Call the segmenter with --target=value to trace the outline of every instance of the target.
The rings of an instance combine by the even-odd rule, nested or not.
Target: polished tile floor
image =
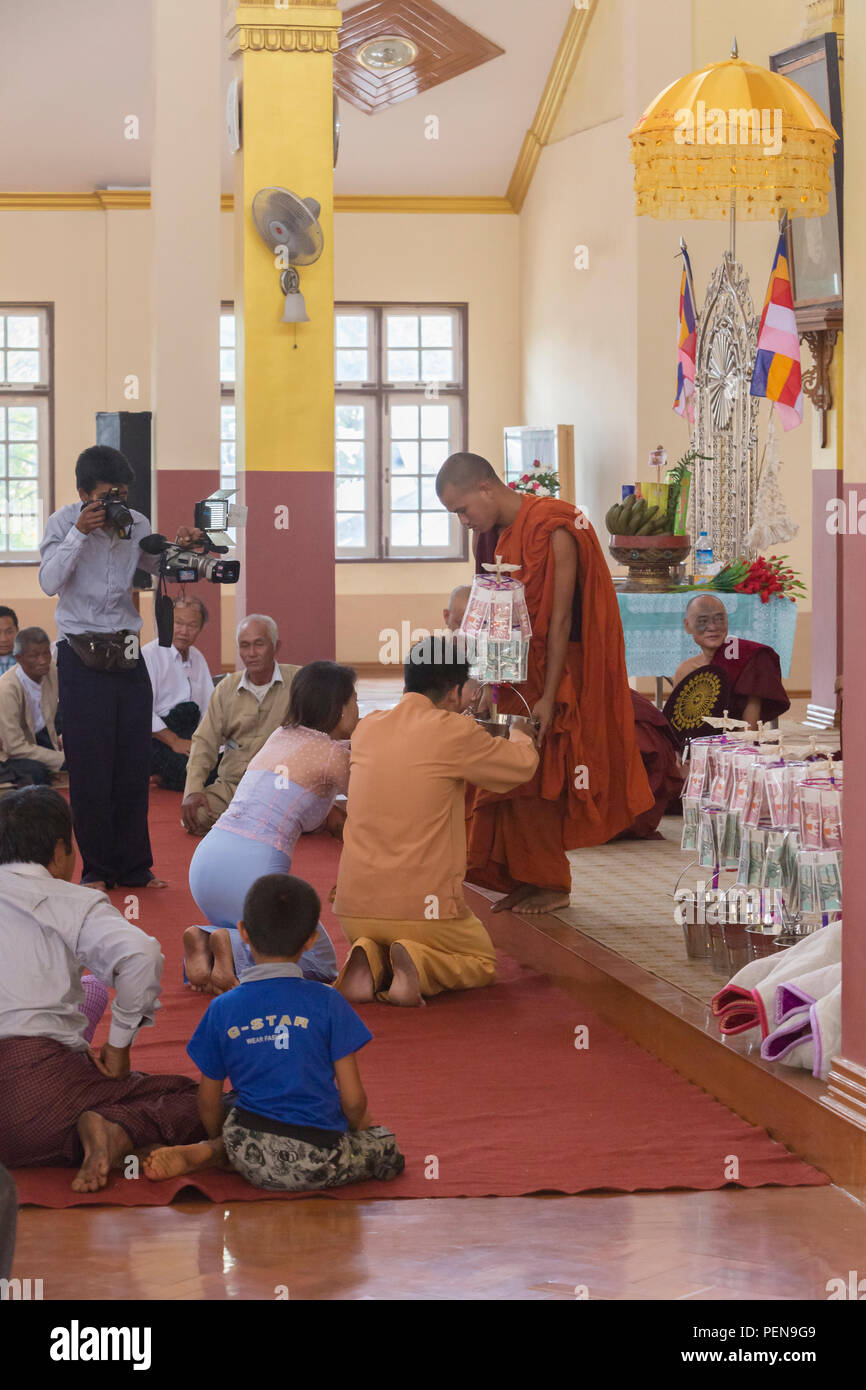
[[[830,1278],[848,1279],[849,1269],[866,1276],[866,1207],[836,1187],[623,1195],[358,1202],[322,1198],[216,1206],[198,1200],[158,1209],[119,1208],[22,1211],[14,1274],[44,1280],[44,1299],[127,1300],[257,1299],[434,1301],[439,1300],[824,1300]]]

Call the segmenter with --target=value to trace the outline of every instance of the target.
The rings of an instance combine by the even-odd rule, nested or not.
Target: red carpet
[[[725,1166],[737,1156],[740,1186],[826,1184],[828,1179],[740,1118],[538,976],[503,955],[496,986],[436,998],[420,1011],[373,1005],[358,1010],[376,1036],[359,1057],[374,1120],[393,1128],[406,1159],[406,1172],[394,1182],[365,1184],[322,1194],[339,1199],[519,1195],[541,1191],[712,1189],[726,1186]],[[182,987],[180,938],[183,929],[197,918],[185,883],[193,844],[179,826],[179,795],[159,791],[152,796],[151,822],[156,870],[171,882],[167,891],[141,892],[140,927],[160,938],[166,958],[161,1008],[154,1029],[143,1029],[133,1050],[133,1066],[142,1071],[173,1071],[196,1075],[183,1049],[207,1001]],[[102,1193],[79,1195],[70,1191],[71,1169],[31,1169],[14,1172],[21,1202],[50,1207],[97,1204],[162,1205],[191,1184],[214,1201],[287,1199],[251,1188],[237,1175],[212,1172],[157,1184],[116,1174]],[[295,853],[294,870],[313,884],[323,900],[323,920],[342,958],[346,947],[326,898],[335,879],[340,847],[329,835],[305,836]],[[576,1026],[589,1027],[588,1050],[574,1048]],[[473,907],[484,920],[489,908],[485,899],[472,894]],[[100,1044],[108,1029],[104,1021],[95,1039]],[[124,891],[111,897],[123,909]]]

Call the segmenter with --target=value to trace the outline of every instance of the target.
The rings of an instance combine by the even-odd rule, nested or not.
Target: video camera
[[[146,553],[160,556],[158,584],[159,592],[155,601],[155,614],[160,646],[170,646],[173,638],[173,604],[166,591],[166,583],[192,583],[202,579],[219,584],[235,584],[241,575],[239,561],[222,559],[230,547],[231,539],[225,532],[226,525],[244,525],[248,509],[229,503],[230,492],[220,491],[211,497],[195,504],[194,526],[203,532],[203,539],[195,544],[203,546],[203,553],[172,543],[163,535],[154,534],[140,541],[140,548]],[[217,528],[216,538],[208,533],[211,528]],[[217,544],[217,539],[228,544]]]
[[[223,556],[228,548],[215,545],[209,536],[205,537],[205,553],[201,554],[170,542],[163,535],[155,534],[143,539],[139,546],[145,553],[159,555],[161,559],[159,577],[167,582],[189,583],[204,579],[214,583],[236,583],[240,574],[240,562],[212,558],[211,553]]]

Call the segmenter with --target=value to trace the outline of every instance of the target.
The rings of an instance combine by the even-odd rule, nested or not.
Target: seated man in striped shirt
[[[49,787],[33,787],[14,792],[0,801],[0,1088],[0,1163],[10,1167],[79,1165],[72,1190],[90,1193],[106,1186],[111,1168],[120,1167],[127,1154],[152,1145],[188,1143],[206,1137],[198,1116],[196,1083],[180,1075],[147,1075],[130,1070],[130,1051],[140,1026],[153,1023],[159,993],[163,959],[158,942],[127,921],[102,892],[72,883],[75,861],[70,809],[62,797]],[[98,1052],[89,1048],[81,974],[83,966],[116,991],[108,1040]]]

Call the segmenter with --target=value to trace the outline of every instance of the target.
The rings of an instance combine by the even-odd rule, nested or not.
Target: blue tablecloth
[[[698,654],[698,647],[684,629],[682,623],[685,607],[692,593],[617,592],[625,639],[627,673],[631,676],[671,676],[683,661]],[[797,610],[796,603],[776,597],[763,605],[759,595],[719,593],[729,615],[729,634],[773,646],[779,655],[783,677],[790,674]]]

